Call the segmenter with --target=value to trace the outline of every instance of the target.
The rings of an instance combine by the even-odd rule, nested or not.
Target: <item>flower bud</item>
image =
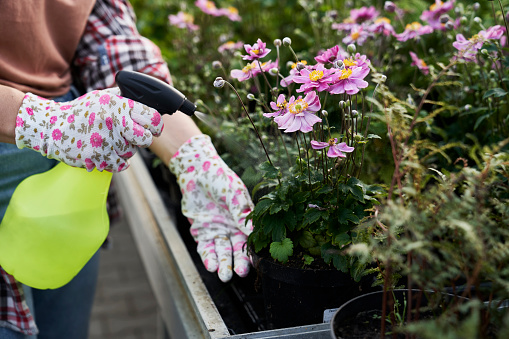
[[[488,56],[486,55],[490,55],[489,54],[488,50],[483,48],[481,51],[482,54]]]
[[[415,102],[413,98],[412,98],[410,94],[409,93],[406,101],[409,105],[415,106]]]
[[[269,74],[273,76],[277,76],[278,74],[278,69],[274,67],[275,68],[271,68],[269,71]]]
[[[473,19],[475,23],[480,24],[482,23],[482,19],[480,17],[476,17]]]
[[[212,62],[212,68],[214,69],[218,69],[222,67],[222,63],[219,61],[216,60]]]
[[[218,88],[222,88],[225,84],[225,80],[221,77],[216,77],[216,78],[213,83],[214,87]]]
[[[444,24],[448,22],[449,20],[450,22],[450,16],[446,14],[442,14],[444,15],[441,15],[439,19],[440,23],[444,23]]]
[[[290,38],[289,37],[285,37],[283,40],[283,44],[286,46],[290,46],[292,42]]]
[[[474,11],[478,11],[480,9],[480,5],[477,1],[476,3],[474,3],[472,7]]]
[[[352,110],[351,113],[352,116],[355,117],[358,115],[358,111],[356,110]]]
[[[466,111],[469,111],[472,107],[470,104],[466,104],[464,107],[465,112]]]
[[[354,139],[358,142],[362,140],[362,136],[359,134],[355,134],[354,137]]]
[[[384,10],[390,13],[393,13],[396,9],[396,5],[391,1],[386,1],[384,5]]]
[[[324,117],[327,117],[328,116],[328,112],[326,110],[322,110],[321,113]]]
[[[345,101],[341,100],[339,103],[339,107],[342,109],[346,107],[346,105]]]
[[[239,51],[235,51],[234,53],[234,57],[242,58],[241,57],[243,56],[241,52]]]
[[[466,16],[462,16],[460,19],[460,24],[462,25],[466,25],[468,21],[468,18]]]
[[[298,62],[296,66],[296,68],[299,72],[300,71],[306,68],[305,64],[301,63],[303,62]]]
[[[251,101],[256,99],[255,98],[255,97],[252,93],[248,93],[247,95],[247,99]]]
[[[355,44],[349,44],[347,47],[347,51],[350,53],[354,53],[356,52],[356,48]]]
[[[276,47],[280,47],[282,45],[282,41],[280,39],[276,39],[274,40],[274,44]]]
[[[336,68],[340,69],[344,69],[344,64],[342,60],[338,59],[333,62],[333,67]]]
[[[451,21],[447,21],[445,24],[445,28],[448,30],[450,30],[454,29],[454,23]]]

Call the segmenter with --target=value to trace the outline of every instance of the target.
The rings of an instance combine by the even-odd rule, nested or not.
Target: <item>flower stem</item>
[[[238,98],[241,104],[251,123],[259,140],[268,160],[272,167],[274,167],[274,166],[266,149],[258,130],[253,121],[239,94],[232,84],[227,81],[224,82],[234,91]],[[279,184],[281,183],[279,177],[278,180]]]

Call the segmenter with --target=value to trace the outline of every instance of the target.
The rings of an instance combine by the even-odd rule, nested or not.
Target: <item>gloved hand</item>
[[[250,261],[247,255],[245,246],[248,236],[252,230],[252,225],[250,219],[246,225],[246,217],[254,207],[244,183],[224,162],[219,156],[212,143],[209,136],[203,134],[193,137],[183,144],[170,161],[169,168],[176,176],[183,195],[182,202],[182,212],[191,222],[191,233],[198,244],[197,249],[207,270],[211,272],[217,271],[220,279],[225,283],[232,278],[232,254],[233,258],[234,270],[239,276],[244,277],[249,273]]]
[[[136,146],[147,147],[151,145],[153,136],[159,135],[164,127],[160,114],[155,110],[135,101],[119,96],[120,91],[117,87],[110,89],[90,92],[72,101],[66,102],[57,102],[37,96],[31,93],[25,95],[17,116],[15,132],[17,148],[27,147],[33,149],[50,158],[56,159],[74,167],[82,167],[90,171],[95,167],[99,170],[116,171],[122,171],[128,167],[127,160],[136,153]]]

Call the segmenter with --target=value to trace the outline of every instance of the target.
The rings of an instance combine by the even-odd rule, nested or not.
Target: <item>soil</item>
[[[335,334],[338,338],[361,339],[381,338],[381,316],[382,312],[379,310],[372,310],[370,311],[362,312],[358,313],[356,317],[345,320],[343,324],[339,324],[334,328]],[[384,338],[393,338],[391,330],[391,324],[386,324],[386,334]],[[405,336],[400,334],[396,338],[405,338]]]

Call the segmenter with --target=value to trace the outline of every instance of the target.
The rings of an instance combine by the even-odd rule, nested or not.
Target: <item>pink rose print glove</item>
[[[198,244],[197,249],[207,270],[211,272],[217,271],[220,279],[225,283],[232,278],[232,258],[234,270],[240,277],[245,277],[249,273],[250,261],[247,255],[245,246],[248,236],[252,230],[251,220],[246,225],[246,217],[254,207],[244,183],[222,160],[215,149],[208,135],[199,135],[193,137],[181,146],[179,150],[170,161],[169,168],[176,176],[183,195],[182,202],[182,212],[191,222],[191,233]]]
[[[46,157],[56,159],[74,167],[82,167],[90,171],[96,168],[100,171],[104,170],[119,172],[129,167],[127,160],[135,154],[138,147],[147,147],[151,145],[153,136],[159,135],[164,127],[160,114],[155,110],[135,101],[119,96],[120,92],[118,88],[110,89],[90,92],[72,101],[66,102],[57,102],[28,93],[25,96],[16,119],[16,144],[18,148],[28,147],[39,152]]]

